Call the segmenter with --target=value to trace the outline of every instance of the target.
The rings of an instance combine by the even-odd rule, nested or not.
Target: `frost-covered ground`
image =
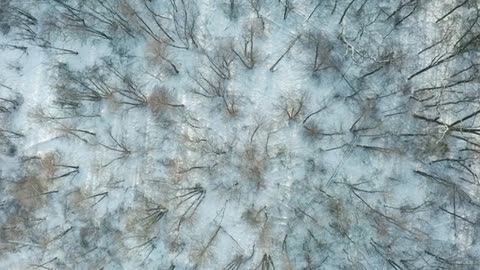
[[[480,147],[479,93],[480,6],[473,0],[41,0],[0,0],[0,269],[395,269],[480,269],[480,182],[478,178]]]

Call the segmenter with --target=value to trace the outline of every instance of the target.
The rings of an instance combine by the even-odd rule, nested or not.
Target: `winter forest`
[[[408,270],[449,269],[472,270],[480,268],[480,3],[475,0],[0,0],[0,269],[25,269],[294,270],[299,269]]]

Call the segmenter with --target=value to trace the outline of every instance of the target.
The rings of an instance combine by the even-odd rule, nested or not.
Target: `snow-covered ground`
[[[479,226],[480,210],[479,156],[480,152],[479,90],[480,8],[477,1],[359,0],[0,0],[0,269],[396,269],[477,269],[480,262]]]

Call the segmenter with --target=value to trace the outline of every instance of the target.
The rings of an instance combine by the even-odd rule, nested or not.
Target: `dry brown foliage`
[[[25,168],[25,176],[13,187],[16,201],[19,205],[28,209],[35,209],[44,205],[47,201],[47,196],[45,196],[49,189],[53,184],[51,180],[57,170],[55,166],[58,155],[53,152],[49,152],[40,156],[29,159],[24,163]]]

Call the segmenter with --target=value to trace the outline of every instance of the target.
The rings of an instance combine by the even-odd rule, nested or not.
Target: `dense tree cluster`
[[[480,261],[479,226],[480,216],[480,119],[480,6],[476,0],[125,0],[0,0],[0,269],[383,269],[405,270],[424,269],[477,269]]]

